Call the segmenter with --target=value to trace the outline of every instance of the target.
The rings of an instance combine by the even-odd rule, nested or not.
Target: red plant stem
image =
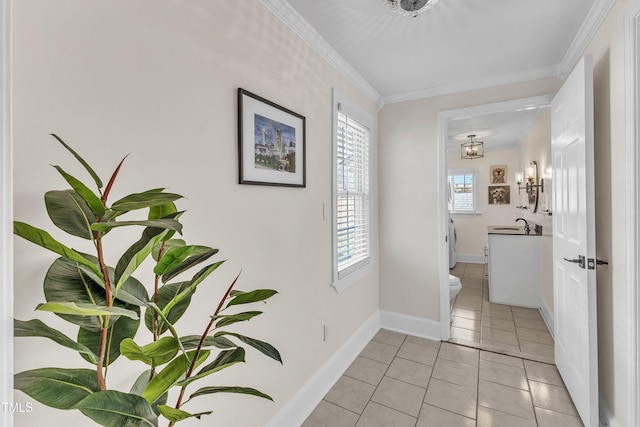
[[[100,332],[100,340],[98,361],[96,370],[98,383],[101,390],[106,390],[106,383],[103,370],[106,351],[108,327],[110,316],[106,315],[103,321],[102,328]],[[96,245],[101,272],[102,272],[105,284],[105,291],[106,307],[112,307],[112,298],[111,285],[106,265],[104,262],[104,258],[101,238],[103,234],[100,232],[96,232]]]
[[[215,321],[214,317],[210,321],[201,337],[200,341],[190,365],[185,378],[186,379],[190,378],[191,374],[192,374],[197,360],[205,340],[211,329]],[[215,312],[212,317],[217,316],[222,309],[223,305],[237,281],[239,277],[239,273],[238,275],[227,290],[225,294],[221,300]],[[184,394],[186,390],[186,386],[182,386],[175,408],[175,409],[179,409],[181,405]],[[175,422],[170,422],[169,427],[173,426]]]

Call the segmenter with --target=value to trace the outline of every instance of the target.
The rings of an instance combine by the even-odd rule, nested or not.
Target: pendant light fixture
[[[432,8],[436,4],[438,3],[438,0],[383,0],[386,2],[390,9],[399,14],[405,16],[417,17],[420,14]]]
[[[476,134],[472,134],[468,135],[469,141],[465,143],[461,144],[461,159],[475,159],[484,157],[484,142],[475,140]]]

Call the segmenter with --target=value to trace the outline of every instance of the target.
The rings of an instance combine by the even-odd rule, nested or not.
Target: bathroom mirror
[[[530,212],[534,213],[537,211],[538,201],[538,194],[539,188],[537,184],[538,171],[536,162],[532,161],[526,168],[527,191],[529,208]]]

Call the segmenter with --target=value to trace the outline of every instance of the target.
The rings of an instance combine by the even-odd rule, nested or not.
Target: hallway
[[[554,427],[582,427],[582,423],[553,361],[553,340],[538,310],[489,303],[486,265],[458,263],[451,273],[461,278],[463,286],[452,307],[451,342],[441,342],[407,335],[383,329],[378,332],[304,423],[303,427]]]

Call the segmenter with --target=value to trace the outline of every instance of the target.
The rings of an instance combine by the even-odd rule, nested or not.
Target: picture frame
[[[246,90],[238,87],[238,142],[239,164],[239,184],[297,187],[306,187],[306,118],[301,115]]]
[[[488,205],[510,205],[510,185],[500,185],[496,186],[488,186]]]
[[[508,182],[507,165],[490,165],[490,184],[507,184]]]

